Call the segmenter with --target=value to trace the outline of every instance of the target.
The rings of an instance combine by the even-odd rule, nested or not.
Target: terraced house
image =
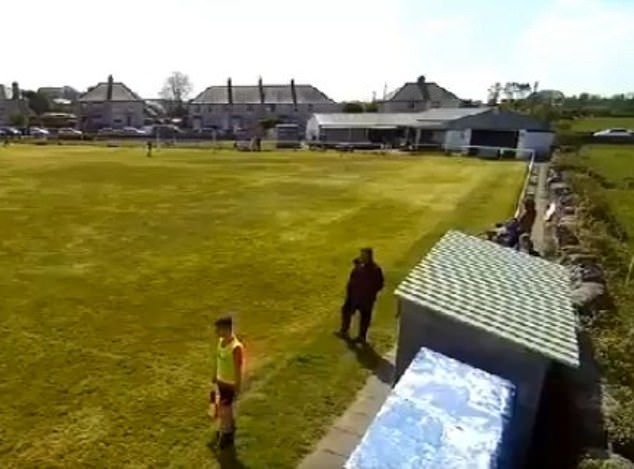
[[[297,84],[292,80],[287,84],[264,85],[261,78],[257,85],[233,85],[232,80],[228,79],[226,85],[208,87],[189,103],[189,115],[194,129],[209,128],[226,131],[254,130],[263,119],[274,119],[282,123],[296,123],[303,129],[311,114],[322,112],[328,113],[340,111],[341,106],[313,85]]]
[[[23,99],[20,92],[18,83],[15,82],[9,87],[0,84],[0,126],[9,125],[12,116],[17,114],[28,115],[29,111],[27,100]]]
[[[123,83],[114,81],[111,74],[106,82],[102,82],[91,88],[78,98],[78,114],[80,118],[82,129],[91,131],[106,127],[115,128],[121,128],[126,126],[141,127],[144,123],[144,111],[145,105],[144,100]]]

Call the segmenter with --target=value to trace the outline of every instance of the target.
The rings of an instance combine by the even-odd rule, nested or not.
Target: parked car
[[[29,134],[33,137],[48,137],[51,133],[46,129],[39,127],[30,127],[29,132]]]
[[[124,134],[134,136],[143,136],[147,134],[142,129],[134,128],[136,127],[127,126],[122,129]]]
[[[70,128],[60,128],[57,134],[59,138],[70,139],[77,139],[82,137],[83,133],[80,131],[76,129]]]
[[[602,137],[621,138],[626,137],[624,138],[629,138],[634,136],[634,132],[631,130],[623,128],[613,128],[611,129],[607,129],[600,131],[594,133],[593,136],[598,137]]]
[[[165,124],[157,125],[154,126],[150,135],[154,137],[159,136],[157,137],[164,138],[175,138],[182,135],[183,131],[175,125]]]
[[[99,129],[97,132],[98,135],[109,135],[113,133],[113,129],[109,127],[106,127]]]
[[[13,127],[6,126],[4,127],[0,127],[0,131],[2,132],[4,136],[16,137],[20,137],[22,134],[19,130]]]

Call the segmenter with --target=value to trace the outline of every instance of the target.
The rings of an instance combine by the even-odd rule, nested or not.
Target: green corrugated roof
[[[570,295],[571,290],[568,270],[563,266],[507,248],[485,240],[455,231],[449,231],[434,247],[418,266],[414,268],[396,290],[397,296],[428,308],[532,350],[551,359],[573,367],[579,367],[579,354],[576,331],[576,317]]]

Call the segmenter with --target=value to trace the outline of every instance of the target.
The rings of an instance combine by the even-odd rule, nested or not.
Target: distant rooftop
[[[563,364],[573,367],[579,367],[579,351],[576,333],[576,317],[572,303],[569,273],[565,267],[456,231],[449,231],[445,235],[397,288],[395,295],[458,321],[488,332]]]
[[[425,77],[421,77],[415,82],[407,82],[403,85],[390,93],[388,93],[384,101],[403,101],[410,102],[415,101],[438,102],[460,100],[457,96],[443,87],[434,82],[426,82]]]
[[[108,90],[109,82],[102,82],[91,88],[85,93],[79,97],[79,102],[103,102],[108,101]],[[112,82],[112,96],[111,101],[123,101],[127,102],[132,101],[142,101],[142,99],[122,82]]]
[[[264,100],[265,104],[293,104],[293,97],[292,88],[290,84],[263,85]],[[295,84],[295,90],[297,103],[302,104],[313,104],[334,103],[334,101],[314,86],[305,84]],[[192,104],[229,104],[228,85],[221,85],[219,86],[210,86],[192,100]],[[257,104],[261,103],[260,89],[258,85],[231,85],[233,104]]]

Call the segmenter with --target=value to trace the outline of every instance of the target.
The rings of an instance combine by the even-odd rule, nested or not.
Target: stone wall
[[[572,301],[577,311],[579,322],[579,339],[581,354],[581,368],[569,377],[574,389],[572,395],[574,412],[577,419],[579,443],[584,453],[588,453],[592,459],[583,461],[579,467],[613,467],[634,468],[634,464],[618,455],[611,453],[605,426],[605,415],[611,401],[608,390],[601,384],[600,372],[594,356],[591,339],[585,331],[585,326],[595,318],[609,313],[613,306],[598,254],[581,243],[581,226],[580,199],[574,192],[563,171],[549,167],[543,194],[546,204],[543,219],[543,249],[548,256],[569,267],[572,286]],[[615,465],[603,466],[600,461],[608,460]]]

